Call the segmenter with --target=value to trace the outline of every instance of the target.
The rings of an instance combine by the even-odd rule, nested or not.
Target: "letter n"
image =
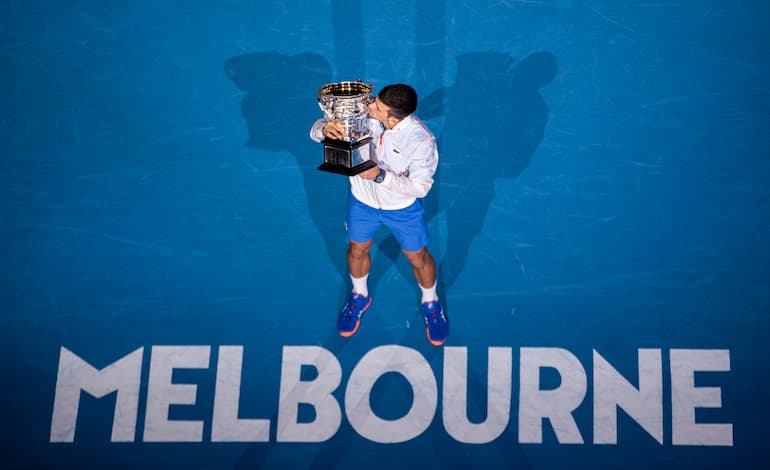
[[[593,351],[594,373],[594,444],[617,444],[618,426],[617,408],[622,409],[660,444],[663,444],[663,387],[661,349],[638,349],[638,389],[629,382],[603,357],[595,350]]]

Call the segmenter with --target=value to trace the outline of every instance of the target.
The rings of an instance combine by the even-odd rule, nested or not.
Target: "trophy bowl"
[[[329,83],[322,86],[318,89],[318,104],[327,119],[343,122],[344,134],[342,139],[324,139],[324,163],[318,168],[321,170],[351,176],[377,165],[369,159],[373,153],[373,148],[371,140],[371,133],[368,126],[368,106],[373,100],[372,95],[373,85],[359,80]]]
[[[361,140],[369,136],[367,122],[368,112],[367,107],[373,100],[371,94],[373,90],[373,85],[358,81],[345,81],[325,84],[318,89],[318,104],[328,119],[342,121],[345,127],[345,135],[342,140],[354,142]]]

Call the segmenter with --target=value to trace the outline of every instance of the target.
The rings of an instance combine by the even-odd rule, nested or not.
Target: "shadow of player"
[[[444,127],[439,139],[440,164],[432,192],[426,200],[426,216],[430,220],[443,213],[446,225],[446,240],[440,261],[440,284],[446,293],[453,286],[465,266],[472,243],[481,231],[490,206],[495,196],[495,182],[499,179],[515,180],[529,164],[543,137],[549,110],[538,90],[556,78],[557,62],[555,56],[548,52],[534,53],[518,63],[508,54],[493,52],[475,52],[458,56],[454,85],[436,91],[425,99],[418,114],[426,120],[436,117],[444,110]]]
[[[309,211],[314,225],[323,238],[327,256],[341,278],[346,279],[346,248],[344,226],[347,203],[348,180],[344,177],[318,171],[317,166],[323,162],[322,147],[311,140],[308,135],[310,126],[321,114],[317,101],[316,90],[322,85],[331,81],[331,68],[327,60],[315,53],[304,53],[289,55],[273,52],[242,54],[227,60],[224,67],[227,75],[238,88],[246,92],[241,105],[242,115],[247,125],[249,138],[245,145],[258,149],[274,152],[286,151],[293,155],[301,172]]]

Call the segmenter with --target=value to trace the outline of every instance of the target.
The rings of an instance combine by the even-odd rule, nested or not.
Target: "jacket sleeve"
[[[320,143],[325,137],[323,134],[322,130],[324,126],[329,120],[325,118],[320,118],[315,122],[311,128],[310,133],[310,138],[314,141]]]
[[[421,142],[412,150],[408,170],[405,174],[395,174],[394,172],[388,171],[385,178],[381,184],[386,188],[392,191],[408,196],[419,198],[426,197],[434,182],[433,176],[436,171],[438,163],[438,153],[435,138],[431,137]]]

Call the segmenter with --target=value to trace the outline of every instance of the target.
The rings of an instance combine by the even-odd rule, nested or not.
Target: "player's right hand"
[[[345,131],[344,124],[340,121],[329,121],[322,129],[324,136],[334,139],[342,140],[345,135]]]

